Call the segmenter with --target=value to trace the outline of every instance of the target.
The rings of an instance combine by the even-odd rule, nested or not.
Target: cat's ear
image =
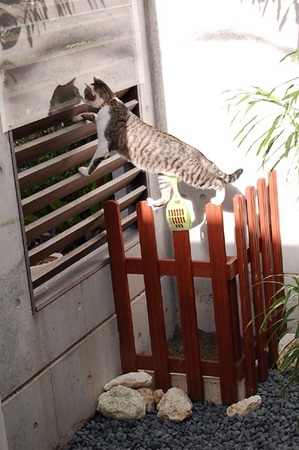
[[[94,77],[94,84],[98,84],[102,81],[101,80],[99,77],[95,76]]]
[[[74,85],[76,78],[77,77],[74,78],[68,82],[64,85],[63,86],[63,87],[67,87],[74,86]]]

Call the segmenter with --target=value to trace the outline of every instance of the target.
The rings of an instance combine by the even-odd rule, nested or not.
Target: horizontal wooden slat
[[[126,107],[131,111],[137,106],[139,102],[137,101],[139,100],[133,99],[127,102],[125,102]]]
[[[231,280],[235,278],[236,277],[238,273],[237,258],[236,256],[229,256],[228,258],[227,256],[226,271],[226,276],[227,280]]]
[[[143,274],[143,266],[142,259],[139,257],[127,257],[126,260],[125,265],[126,263],[126,273],[129,274]]]
[[[31,266],[38,263],[51,254],[59,251],[66,246],[75,241],[87,233],[99,227],[103,227],[104,223],[103,208],[101,210],[92,215],[81,222],[64,231],[44,243],[41,244],[29,251],[29,260]],[[120,199],[119,202],[121,212],[136,202],[141,195],[146,191],[146,186],[142,185]]]
[[[146,354],[136,354],[136,360],[137,368],[143,370],[149,370],[153,371],[153,359],[152,355]],[[169,357],[168,359],[168,363],[170,372],[177,373],[185,374],[186,372],[185,364],[185,360],[182,358],[173,357]]]
[[[159,272],[161,276],[177,276],[177,271],[175,261],[174,259],[159,259]],[[192,265],[193,275],[196,277],[209,277],[211,273],[210,266],[210,262],[200,261],[192,261]],[[142,259],[137,257],[126,257],[126,269],[128,274],[143,274],[143,266]]]
[[[101,166],[88,177],[83,176],[79,173],[69,177],[33,195],[22,200],[22,204],[24,216],[31,213],[39,210],[45,206],[48,205],[57,200],[63,198],[72,193],[75,192],[94,181],[99,179],[108,174],[121,167],[126,163],[125,160],[118,155],[114,155],[114,156],[102,162]]]
[[[203,261],[193,261],[192,266],[192,273],[193,277],[210,277],[211,275],[211,266],[209,262]]]
[[[205,376],[210,376],[219,377],[219,362],[212,360],[202,360],[200,361],[202,373]],[[169,372],[173,373],[186,374],[186,368],[185,359],[181,358],[173,357],[168,357]],[[136,360],[138,369],[143,370],[153,370],[153,359],[152,355],[136,354]]]
[[[46,180],[82,163],[89,159],[91,159],[97,147],[97,139],[92,141],[77,148],[31,168],[20,173],[18,177],[21,190],[36,184],[39,184]]]
[[[39,120],[31,122],[27,124],[20,127],[16,128],[12,131],[13,139],[17,141],[22,138],[26,137],[34,133],[38,133],[51,127],[55,126],[64,122],[70,121],[74,116],[84,112],[94,111],[94,108],[89,105],[83,103],[71,108],[49,116],[47,116]]]
[[[15,152],[17,164],[21,165],[49,153],[53,153],[69,145],[79,141],[82,139],[92,135],[96,133],[96,129],[95,124],[88,122],[79,122],[62,129],[55,132],[16,147]]]
[[[36,238],[46,231],[48,231],[66,221],[70,218],[90,208],[94,205],[114,194],[114,193],[131,183],[141,171],[140,169],[134,168],[113,180],[73,201],[62,207],[26,226],[25,229],[28,242]]]
[[[106,230],[92,238],[82,245],[61,258],[58,259],[50,264],[46,265],[44,269],[37,274],[32,276],[32,283],[34,289],[41,285],[73,264],[102,245],[107,241]],[[122,220],[122,224],[123,230],[127,229],[134,224],[137,220],[137,215],[135,211],[133,213],[127,216]]]
[[[202,375],[205,376],[219,377],[220,375],[219,361],[209,360],[201,360],[201,363]]]
[[[53,153],[69,145],[79,141],[96,133],[96,129],[95,125],[87,121],[83,121],[31,141],[30,141],[15,148],[15,152],[18,166],[24,163],[32,160],[44,154]],[[79,150],[75,149],[57,157],[52,160],[47,161],[27,170],[20,172],[19,176],[20,186],[22,189],[39,182],[65,170],[82,162],[84,158],[79,158]],[[124,103],[129,110],[133,110],[138,104],[138,100],[133,99]],[[97,141],[95,138],[94,143],[88,143],[80,147],[83,151],[92,145],[93,152],[96,148],[95,144]],[[83,112],[91,108],[84,108],[84,104],[81,107],[76,109],[76,114],[72,114],[72,117]],[[57,124],[55,120],[54,124],[52,121],[48,122],[43,121],[43,129]],[[90,159],[93,154],[91,150],[85,155],[85,160]],[[38,128],[42,124],[37,124]],[[69,157],[71,161],[67,161]],[[61,115],[58,116],[61,120]],[[77,157],[73,158],[74,154]]]
[[[211,266],[210,262],[206,261],[192,260],[192,271],[193,277],[207,278],[211,277]],[[159,259],[159,272],[161,276],[177,276],[176,270],[175,259]],[[143,274],[143,266],[141,258],[135,257],[126,257],[126,269],[128,274]],[[236,257],[228,258],[227,265],[227,279],[229,280],[235,277],[237,274],[235,266]],[[235,275],[232,278],[232,273]]]
[[[61,173],[92,158],[97,146],[97,139],[94,140],[75,149],[53,158],[29,169],[20,172],[18,176],[19,179],[20,189],[24,189],[36,184],[38,184],[47,179],[53,176]],[[138,100],[134,99],[125,103],[129,110],[134,109],[138,104]],[[58,142],[53,134],[47,136],[49,137],[53,136],[55,138],[51,146],[48,141],[48,147],[51,147],[51,151],[53,151],[54,147]],[[56,149],[62,148],[60,142]],[[24,144],[29,149],[30,145]],[[82,122],[82,124],[87,124],[87,122]],[[44,145],[40,144],[40,148]]]

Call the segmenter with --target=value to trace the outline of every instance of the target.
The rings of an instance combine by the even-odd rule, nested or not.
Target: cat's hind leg
[[[172,183],[168,176],[167,175],[159,174],[158,177],[159,186],[161,194],[160,198],[155,200],[149,197],[147,200],[148,205],[152,207],[153,209],[158,208],[167,204],[169,201],[172,195]]]
[[[216,191],[216,195],[210,199],[211,203],[218,205],[222,204],[225,198],[225,189],[224,187],[220,189],[217,189]]]
[[[99,145],[98,145],[97,149],[88,167],[82,166],[78,169],[81,174],[85,176],[91,175],[94,171],[99,165],[99,164],[110,156],[110,154],[107,148],[107,146]]]

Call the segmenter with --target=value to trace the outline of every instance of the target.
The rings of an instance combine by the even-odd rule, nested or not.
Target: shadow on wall
[[[276,16],[278,24],[279,32],[284,27],[291,12],[295,10],[296,23],[298,26],[298,31],[297,48],[299,48],[299,4],[297,0],[293,0],[289,2],[283,2],[282,0],[278,0],[274,3],[276,3]],[[263,0],[252,0],[252,5],[253,7],[257,5],[263,17],[264,16],[268,8],[271,7],[272,2],[267,1]],[[287,3],[286,9],[283,9],[284,3]],[[245,0],[241,0],[240,3],[244,3]],[[269,5],[270,2],[270,6]]]
[[[18,40],[22,25],[26,25],[26,29],[27,39],[31,48],[33,45],[33,37],[39,38],[39,26],[46,27],[46,23],[51,17],[46,0],[38,0],[25,2],[22,0],[15,0],[12,6],[11,1],[3,0],[0,4],[7,4],[9,9],[0,8],[0,28],[10,28],[9,30],[0,33],[0,42],[4,51],[14,46]],[[53,2],[49,3],[49,6],[55,8],[56,17],[65,17],[73,15],[76,13],[74,3],[70,0],[61,0],[58,2]],[[87,0],[87,4],[91,11],[97,9],[100,5],[106,9],[105,0]]]
[[[195,219],[192,226],[193,228],[201,224],[204,226],[205,220],[205,205],[210,202],[211,198],[215,197],[215,190],[211,189],[201,190],[191,187],[186,184],[182,182],[179,185],[179,189],[182,196],[187,199],[192,201],[195,215]],[[223,210],[225,212],[233,213],[233,197],[238,194],[243,195],[239,189],[232,185],[226,185],[225,190],[225,198],[222,204]]]
[[[58,85],[55,89],[52,95],[50,102],[50,106],[49,110],[48,115],[51,115],[59,112],[72,106],[78,105],[81,102],[82,98],[80,94],[79,89],[75,85],[76,77],[69,82],[63,85]]]

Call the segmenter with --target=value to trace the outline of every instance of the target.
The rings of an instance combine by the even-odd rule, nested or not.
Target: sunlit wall
[[[236,122],[234,128],[230,124],[232,117],[227,114],[228,97],[236,93],[237,89],[245,89],[251,85],[256,85],[269,89],[298,75],[298,64],[288,61],[280,62],[285,55],[297,49],[299,34],[299,7],[296,2],[288,1],[263,2],[256,0],[217,0],[206,2],[195,0],[156,0],[160,43],[161,48],[163,84],[165,97],[168,131],[183,140],[198,148],[224,171],[230,173],[240,167],[244,168],[244,172],[240,179],[226,190],[226,198],[223,204],[225,215],[225,227],[228,254],[234,252],[234,230],[232,208],[232,196],[239,192],[244,193],[247,185],[255,185],[257,178],[267,176],[268,167],[260,168],[261,160],[257,158],[254,151],[246,155],[246,144],[239,149],[234,138],[241,125]],[[298,239],[299,219],[299,186],[293,181],[297,174],[291,173],[287,181],[288,164],[282,164],[277,169],[278,173],[282,239],[285,272],[292,273],[299,273]],[[204,204],[215,194],[208,191],[200,192],[182,185],[181,191],[194,201],[197,225],[192,231],[194,257],[203,258],[207,256]],[[212,303],[207,287],[198,289],[199,299],[202,303],[204,314],[208,316]],[[208,322],[204,318],[203,325]],[[230,90],[229,94],[222,93]]]

